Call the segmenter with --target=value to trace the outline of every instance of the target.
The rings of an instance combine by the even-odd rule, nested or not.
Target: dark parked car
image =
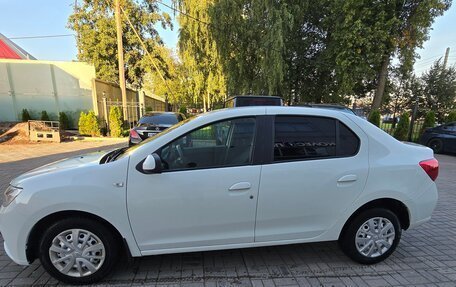
[[[243,96],[234,96],[226,100],[225,104],[225,108],[237,107],[250,106],[283,106],[283,102],[282,98],[275,96],[258,96],[247,95]]]
[[[130,130],[129,141],[129,146],[136,144],[156,134],[161,132],[166,129],[181,121],[185,119],[185,116],[179,113],[169,112],[150,112],[141,117],[136,126]]]
[[[433,149],[435,153],[443,153],[445,152],[456,153],[456,122],[449,123],[432,128],[426,129],[420,139],[420,143],[429,147]]]

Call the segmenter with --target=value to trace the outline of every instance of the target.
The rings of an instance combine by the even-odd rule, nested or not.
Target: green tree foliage
[[[26,122],[32,119],[31,118],[31,117],[27,109],[23,109],[22,112],[22,122]]]
[[[378,127],[380,126],[381,117],[380,112],[379,110],[373,110],[369,115],[369,116],[368,120],[373,124]]]
[[[65,112],[61,112],[60,111],[59,116],[60,129],[65,130],[69,129],[70,127],[70,121],[68,117]]]
[[[432,67],[422,75],[421,79],[423,87],[423,94],[424,107],[435,112],[440,123],[443,122],[447,113],[456,108],[455,102],[456,98],[456,66],[444,67],[440,60],[439,60],[434,63]]]
[[[449,113],[445,121],[446,123],[455,122],[456,122],[456,110],[454,110],[450,112]]]
[[[154,94],[166,99],[171,104],[178,106],[184,104],[188,104],[197,103],[197,97],[193,102],[193,95],[191,95],[191,89],[192,79],[188,76],[188,71],[182,63],[178,60],[176,55],[174,55],[172,51],[161,46],[156,52],[160,54],[163,61],[162,60],[163,69],[161,69],[161,73],[165,80],[162,79],[157,70],[149,68],[147,73],[144,78],[144,89],[147,94]]]
[[[68,27],[76,32],[78,52],[78,60],[94,64],[98,78],[112,82],[118,82],[118,71],[116,29],[114,13],[114,0],[82,0],[69,18]],[[144,0],[135,1],[131,0],[121,0],[121,6],[125,11],[146,45],[148,51],[154,51],[156,47],[164,45],[155,28],[156,23],[160,23],[164,28],[171,27],[171,17],[166,13],[158,14],[159,9],[156,2]],[[122,18],[123,41],[126,77],[126,82],[135,88],[141,87],[146,68],[151,64],[148,58],[144,56],[143,48],[126,20]],[[159,54],[153,54],[157,63],[161,61]]]
[[[82,135],[99,136],[100,134],[100,129],[99,125],[98,120],[94,112],[95,111],[90,111],[87,113],[81,112],[78,124],[79,132]]]
[[[120,107],[115,106],[110,108],[109,115],[109,122],[110,136],[113,137],[121,137],[123,134],[123,115]]]
[[[427,128],[431,128],[435,126],[435,122],[436,118],[435,114],[433,111],[429,111],[426,115],[424,120],[422,128],[420,132],[420,134],[424,133],[424,132]]]
[[[435,18],[449,8],[451,0],[413,0],[381,1],[345,0],[297,1],[288,0],[276,1],[251,0],[217,0],[213,6],[209,7],[213,25],[211,29],[217,42],[227,80],[229,94],[255,93],[260,94],[279,94],[290,102],[340,102],[350,96],[362,97],[374,91],[387,74],[391,57],[395,55],[399,58],[403,71],[409,73],[416,55],[414,51],[427,39],[430,26]],[[383,94],[383,90],[380,96],[380,104]]]
[[[214,102],[224,99],[226,94],[225,77],[223,73],[216,42],[210,29],[212,20],[208,12],[217,0],[210,0],[205,1],[197,0],[177,0],[178,6],[188,16],[180,15],[178,19],[180,27],[179,42],[178,41],[180,59],[186,70],[188,82],[186,86],[188,93],[192,95],[192,102],[202,102],[204,111],[212,107]],[[191,17],[199,19],[199,21],[194,20]],[[224,45],[222,42],[218,45]]]
[[[394,131],[394,137],[398,140],[402,141],[406,141],[407,140],[408,132],[410,124],[410,118],[409,120],[410,114],[407,112],[403,112],[405,113],[401,114],[399,123],[398,123],[396,128]]]
[[[336,72],[339,76],[347,77],[349,81],[340,81],[342,90],[348,92],[351,86],[354,86],[363,74],[367,75],[367,82],[374,80],[376,91],[372,108],[375,109],[380,108],[384,92],[390,60],[393,56],[397,56],[405,70],[410,72],[416,57],[415,49],[423,44],[428,38],[429,30],[435,18],[443,14],[451,5],[451,0],[413,0],[379,1],[335,0],[332,13],[340,16],[334,19],[334,32],[331,34],[336,48],[332,53],[336,58]],[[354,73],[353,77],[346,74]],[[355,82],[349,80],[354,78]]]
[[[50,121],[49,115],[48,115],[46,111],[42,111],[41,114],[40,120],[45,121]]]

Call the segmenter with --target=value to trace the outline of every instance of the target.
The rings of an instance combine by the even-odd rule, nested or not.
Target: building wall
[[[86,63],[80,62],[41,61],[33,60],[20,60],[0,59],[0,121],[21,121],[22,109],[27,109],[33,118],[39,119],[41,111],[45,110],[53,120],[58,120],[58,112],[65,112],[75,123],[79,117],[80,112],[84,110],[90,110],[94,108],[92,83],[95,78],[95,67]]]

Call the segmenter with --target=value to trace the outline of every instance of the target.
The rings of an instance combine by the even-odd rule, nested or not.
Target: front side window
[[[239,118],[220,122],[214,123],[201,128],[180,137],[163,147],[158,151],[163,163],[163,170],[178,170],[208,168],[242,165],[250,164],[252,160],[253,149],[255,134],[255,118]]]
[[[275,120],[274,143],[274,161],[300,160],[347,156],[355,155],[358,151],[359,147],[359,138],[347,126],[335,119],[323,117],[303,116],[277,116]]]

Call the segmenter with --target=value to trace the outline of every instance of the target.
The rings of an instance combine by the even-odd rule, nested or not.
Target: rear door
[[[367,139],[363,132],[354,124],[350,120],[346,119],[345,123],[335,118],[312,116],[279,115],[274,118],[273,138],[274,144],[270,151],[273,156],[270,164],[263,165],[262,169],[255,234],[255,241],[259,242],[283,240],[306,239],[319,236],[327,230],[338,220],[338,216],[349,206],[362,191],[366,181],[368,169]]]

